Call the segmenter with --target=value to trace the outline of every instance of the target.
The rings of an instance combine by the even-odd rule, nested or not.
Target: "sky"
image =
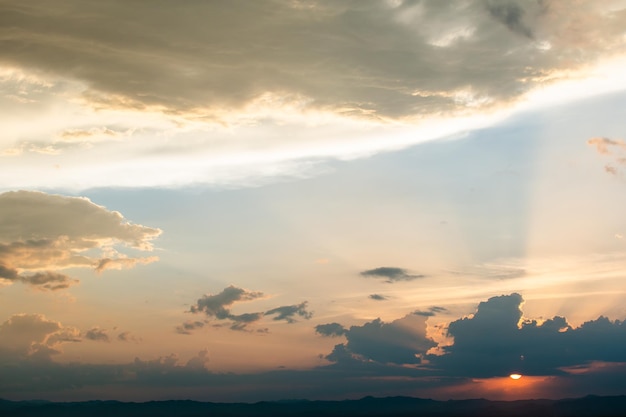
[[[289,399],[338,399],[398,395],[440,399],[483,398],[503,400],[626,394],[626,77],[626,0],[368,0],[340,1],[60,0],[0,1],[0,398],[68,401],[102,399],[137,401],[180,399],[232,402]]]

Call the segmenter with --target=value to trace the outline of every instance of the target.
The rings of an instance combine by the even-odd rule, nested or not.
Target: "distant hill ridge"
[[[36,401],[10,401],[0,399],[0,415],[4,417],[80,417],[86,416],[93,417],[105,416],[126,417],[144,416],[165,417],[184,417],[199,416],[221,417],[302,416],[306,417],[321,416],[325,417],[388,416],[400,417],[419,416],[476,416],[489,417],[493,416],[606,417],[626,417],[626,396],[590,396],[574,399],[546,400],[493,401],[482,399],[440,401],[408,397],[395,397],[377,398],[368,396],[359,400],[327,401],[292,400],[250,403],[217,403],[186,400],[154,401],[141,403],[112,401],[62,402]]]

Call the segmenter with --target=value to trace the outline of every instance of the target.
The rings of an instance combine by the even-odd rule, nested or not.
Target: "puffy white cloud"
[[[0,362],[9,362],[20,360],[42,360],[49,361],[53,354],[60,353],[57,349],[61,343],[80,341],[80,332],[76,328],[62,326],[61,323],[51,320],[40,314],[15,314],[0,325]]]
[[[53,290],[65,288],[78,282],[57,271],[73,267],[88,267],[100,272],[108,268],[122,268],[156,261],[157,257],[129,258],[117,251],[118,246],[126,246],[140,250],[149,251],[153,249],[152,240],[160,234],[161,230],[130,223],[119,213],[97,205],[85,198],[68,197],[37,192],[17,191],[0,194],[0,278],[10,282],[22,282],[40,289]]]

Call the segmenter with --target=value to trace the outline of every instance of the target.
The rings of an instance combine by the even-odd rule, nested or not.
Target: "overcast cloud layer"
[[[0,159],[12,172],[13,185],[82,189],[97,186],[171,186],[197,183],[254,185],[266,178],[313,175],[319,172],[311,158],[353,157],[399,147],[481,126],[493,119],[464,119],[460,117],[486,116],[524,99],[526,93],[563,81],[583,79],[593,73],[593,65],[624,56],[623,1],[573,2],[563,0],[509,1],[257,1],[172,2],[168,1],[64,1],[0,2],[2,48],[0,52],[0,82],[5,92],[0,98],[5,132],[0,141]],[[617,69],[615,78],[606,80],[609,89],[623,88]],[[0,178],[0,188],[9,188],[10,180]],[[597,86],[583,90],[583,94],[602,91]],[[32,123],[15,123],[28,117]]]

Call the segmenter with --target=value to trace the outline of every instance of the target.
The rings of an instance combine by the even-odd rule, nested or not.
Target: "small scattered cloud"
[[[82,141],[87,139],[110,138],[115,138],[121,136],[123,133],[106,127],[93,127],[88,129],[75,129],[75,128],[63,130],[59,135],[60,138],[67,141]]]
[[[587,141],[587,144],[595,147],[598,153],[604,156],[612,159],[612,163],[607,164],[604,166],[604,170],[607,174],[620,177],[622,173],[620,167],[626,165],[626,142],[622,140],[603,137],[595,137]]]
[[[436,315],[437,313],[446,312],[447,310],[446,308],[437,306],[432,306],[434,307],[430,307],[427,311],[416,310],[418,311],[413,312],[413,315],[414,314],[426,317],[431,317]]]
[[[71,278],[67,275],[55,272],[46,271],[44,272],[40,272],[30,275],[20,276],[19,280],[22,282],[40,289],[53,291],[67,288],[71,286],[79,283],[79,281]]]
[[[176,326],[175,331],[180,334],[185,334],[187,335],[192,334],[192,330],[198,329],[204,327],[206,323],[203,321],[186,321],[180,325]]]
[[[119,270],[131,268],[139,264],[149,264],[158,261],[159,258],[155,256],[139,258],[131,258],[121,257],[113,259],[109,258],[104,258],[99,261],[95,267],[96,272],[100,273],[108,269],[112,269]]]
[[[616,148],[626,148],[626,143],[622,140],[614,140],[609,138],[603,137],[595,137],[587,141],[587,144],[594,146],[598,152],[603,155],[610,155],[614,153]]]
[[[265,312],[266,316],[274,315],[273,320],[277,321],[284,320],[289,323],[293,323],[296,321],[294,317],[297,316],[301,317],[305,319],[310,319],[314,313],[307,311],[307,302],[305,301],[300,304],[285,306],[274,308]]]
[[[88,340],[102,342],[110,342],[110,338],[106,330],[98,327],[95,327],[88,330],[84,333],[84,338]]]
[[[406,269],[395,267],[379,267],[374,269],[363,271],[359,274],[364,277],[384,278],[386,283],[390,283],[404,281],[409,281],[427,277],[424,275],[410,274]]]
[[[135,337],[132,333],[128,331],[124,331],[124,332],[119,333],[116,338],[118,341],[123,342],[140,342],[142,338]]]
[[[231,307],[236,303],[247,301],[252,301],[264,297],[264,293],[257,291],[251,291],[231,285],[220,292],[216,294],[208,294],[198,299],[195,305],[191,306],[189,311],[196,314],[200,313],[204,313],[207,317],[226,322],[229,326],[231,330],[236,330],[241,331],[248,330],[248,325],[259,321],[266,316],[273,316],[274,321],[286,320],[289,324],[296,321],[295,317],[301,317],[308,320],[312,317],[312,313],[307,310],[307,302],[291,305],[281,306],[262,312],[251,312],[239,314],[235,314],[231,312]],[[204,326],[204,322],[186,322],[176,327],[176,332],[183,334],[188,334],[195,329]],[[216,326],[221,328],[221,323]]]
[[[345,334],[347,330],[339,323],[334,322],[332,323],[317,325],[315,328],[315,332],[323,336],[332,337],[336,337],[341,336]]]
[[[197,300],[196,304],[191,307],[190,311],[193,313],[198,313],[202,312],[209,317],[213,317],[219,319],[229,319],[232,315],[229,308],[236,302],[249,301],[263,297],[263,293],[255,291],[250,291],[231,285],[217,294],[207,294]]]
[[[378,301],[383,301],[388,299],[388,297],[383,295],[377,294],[371,294],[367,297],[370,299]]]

